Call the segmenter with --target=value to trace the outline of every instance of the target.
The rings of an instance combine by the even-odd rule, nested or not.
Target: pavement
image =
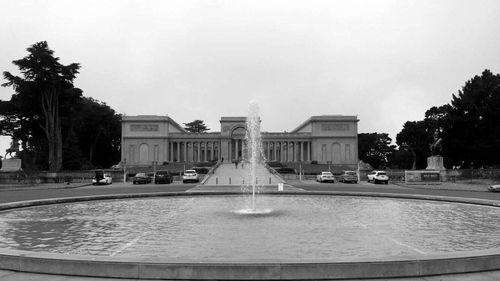
[[[438,184],[408,184],[404,182],[397,182],[393,181],[388,185],[379,184],[377,185],[363,181],[358,184],[369,186],[376,186],[381,189],[384,189],[384,187],[393,187],[394,185],[399,187],[406,188],[428,190],[443,190],[458,191],[481,192],[489,192],[488,186],[495,183],[495,182],[487,180],[465,180],[467,181],[446,182],[442,182]],[[287,183],[292,185],[297,184],[316,184],[315,180],[287,180]],[[496,184],[500,184],[500,182],[496,182]]]
[[[53,189],[69,189],[82,187],[91,185],[91,183],[87,183],[83,182],[83,183],[54,183],[32,184],[0,184],[0,191],[5,191],[26,190],[30,190]]]
[[[114,281],[138,281],[139,279],[132,279],[101,278],[77,276],[55,275],[32,273],[18,272],[6,270],[0,270],[0,281]],[[444,275],[420,277],[394,278],[370,279],[348,279],[351,281],[500,281],[500,271],[488,271],[486,272]],[[151,280],[153,279],[141,279],[139,280]],[[335,279],[339,281],[343,279]]]

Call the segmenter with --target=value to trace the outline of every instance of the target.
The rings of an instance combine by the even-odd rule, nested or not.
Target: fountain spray
[[[247,118],[246,123],[247,130],[246,137],[248,148],[248,158],[250,166],[250,183],[252,187],[252,210],[256,211],[255,202],[255,195],[257,182],[256,179],[256,166],[260,163],[261,159],[262,145],[261,139],[260,124],[259,109],[258,105],[255,101],[251,101]]]

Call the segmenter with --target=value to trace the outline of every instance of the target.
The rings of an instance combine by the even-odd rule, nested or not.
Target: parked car
[[[278,167],[280,168],[275,168],[275,171],[280,174],[298,174],[296,170],[292,168],[288,167]]]
[[[163,183],[168,184],[173,182],[173,175],[167,170],[159,170],[161,171],[157,171],[155,177],[155,184],[158,184]]]
[[[317,175],[316,180],[318,182],[330,182],[334,183],[335,181],[335,179],[332,173],[324,171]]]
[[[199,178],[198,173],[194,170],[185,170],[182,177],[183,183],[190,182],[199,182]]]
[[[500,192],[500,184],[496,184],[498,185],[490,185],[488,188],[489,191],[494,192]]]
[[[389,178],[386,172],[384,171],[372,171],[367,175],[368,179],[368,182],[379,183],[383,183],[388,184],[389,180]]]
[[[151,177],[150,177],[145,173],[137,173],[133,178],[133,184],[146,184],[151,183]]]
[[[210,169],[206,167],[195,167],[191,168],[191,170],[195,170],[197,173],[198,174],[208,174],[208,173]]]
[[[103,172],[105,171],[99,170],[97,171],[95,171],[95,175],[93,179],[92,180],[92,185],[98,185],[103,184],[105,185],[112,184],[112,177],[110,174],[106,173]]]
[[[357,172],[353,171],[344,171],[340,177],[340,180],[338,181],[345,183],[347,182],[356,183],[358,182],[358,176]]]

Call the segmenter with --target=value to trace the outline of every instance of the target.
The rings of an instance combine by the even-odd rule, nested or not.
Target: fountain
[[[386,278],[406,276],[420,276],[500,269],[500,204],[494,201],[437,197],[414,195],[372,194],[349,192],[267,192],[256,197],[259,187],[256,178],[256,170],[263,160],[262,156],[259,111],[257,103],[251,102],[247,121],[247,155],[251,192],[250,208],[240,209],[248,199],[239,192],[194,192],[115,195],[52,199],[4,204],[0,205],[0,269],[54,274],[143,279],[217,279],[221,280],[340,279]]]
[[[254,101],[251,101],[250,104],[246,122],[246,132],[247,154],[245,158],[248,160],[249,168],[248,176],[249,180],[248,184],[251,189],[251,208],[238,211],[236,213],[245,214],[267,214],[271,212],[271,209],[256,209],[256,194],[258,186],[256,173],[257,165],[262,165],[264,159],[262,151],[262,145],[260,127],[260,117],[258,104]]]

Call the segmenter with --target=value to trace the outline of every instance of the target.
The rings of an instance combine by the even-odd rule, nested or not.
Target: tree
[[[78,140],[79,149],[84,157],[87,165],[101,167],[108,167],[120,161],[121,129],[121,115],[117,114],[114,110],[107,105],[92,98],[84,97],[81,101],[79,113],[76,117],[74,130]]]
[[[397,135],[396,142],[402,149],[406,148],[414,153],[417,168],[425,168],[425,158],[430,155],[430,146],[434,132],[438,132],[442,142],[442,154],[445,166],[460,165],[471,166],[496,165],[500,164],[500,159],[496,156],[500,154],[500,109],[500,74],[493,75],[490,70],[484,70],[481,76],[476,76],[467,82],[457,94],[452,96],[451,103],[438,107],[433,107],[426,111],[424,120],[420,121],[406,122],[401,132]]]
[[[204,121],[200,120],[194,120],[194,121],[187,123],[183,123],[185,126],[185,130],[192,133],[204,133],[209,130],[204,123]]]
[[[401,150],[405,150],[409,152],[412,156],[412,169],[422,169],[426,167],[426,157],[429,155],[430,151],[429,149],[430,137],[425,121],[407,121],[404,125],[402,131],[396,135],[396,142],[399,146]]]
[[[368,163],[375,168],[384,168],[386,167],[391,156],[395,151],[395,146],[391,144],[392,140],[387,133],[362,133],[358,135],[358,151],[360,160]]]
[[[71,104],[81,96],[81,90],[73,87],[73,82],[80,67],[76,62],[65,66],[61,64],[58,57],[54,57],[54,53],[48,46],[46,40],[35,44],[27,49],[29,54],[22,59],[13,61],[23,75],[23,77],[16,76],[6,71],[2,74],[7,81],[1,86],[8,87],[12,86],[16,93],[11,97],[10,104],[4,104],[0,109],[0,114],[3,118],[1,123],[2,131],[22,140],[26,149],[31,145],[35,149],[44,146],[39,143],[30,143],[33,138],[39,137],[39,128],[45,137],[48,151],[48,168],[52,171],[57,171],[61,169],[63,161],[63,141],[61,111],[70,107],[64,106]],[[14,122],[10,125],[5,124],[9,121]]]
[[[447,117],[449,124],[443,133],[444,139],[443,150],[445,158],[445,163],[457,165],[463,162],[470,166],[472,162],[476,166],[500,164],[500,160],[498,157],[500,150],[500,74],[493,75],[490,70],[484,70],[480,76],[476,76],[467,82],[458,93],[458,95],[453,95],[448,111]]]

